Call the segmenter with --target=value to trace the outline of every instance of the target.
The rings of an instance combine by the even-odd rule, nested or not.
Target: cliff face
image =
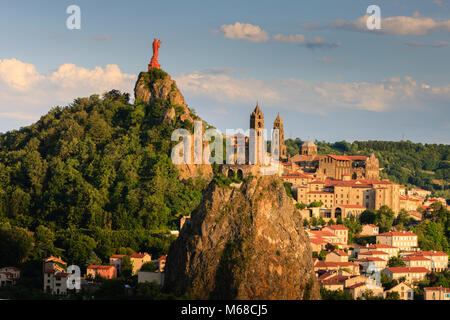
[[[253,177],[239,187],[218,186],[214,181],[209,186],[200,205],[192,215],[190,223],[184,226],[179,237],[171,246],[166,266],[165,289],[178,294],[188,293],[189,297],[195,299],[320,299],[319,287],[313,269],[311,248],[299,216],[278,177],[270,176]]]

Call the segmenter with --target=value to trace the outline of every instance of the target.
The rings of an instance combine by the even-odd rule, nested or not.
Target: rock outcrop
[[[144,102],[150,104],[157,98],[167,100],[170,104],[170,105],[182,107],[183,111],[182,115],[183,121],[188,120],[193,122],[189,109],[186,104],[183,96],[177,87],[175,80],[172,79],[169,74],[157,68],[153,68],[148,72],[141,72],[135,85],[134,94],[135,92],[135,99],[140,99]]]
[[[185,102],[184,98],[177,86],[175,81],[164,71],[158,68],[150,68],[148,72],[141,72],[138,77],[135,87],[134,92],[136,100],[140,100],[148,104],[152,104],[157,99],[165,100],[168,104],[167,108],[159,120],[169,125],[174,125],[178,118],[184,124],[189,123],[192,127],[194,120],[202,120],[190,110]],[[201,177],[209,181],[212,177],[212,169],[210,164],[181,164],[176,166],[179,170],[179,180],[185,180],[192,178]],[[191,153],[193,156],[193,149]]]
[[[165,290],[178,294],[185,294],[194,299],[320,299],[318,283],[313,270],[312,254],[307,235],[303,228],[300,217],[286,193],[282,181],[275,176],[249,177],[251,178],[239,186],[218,185],[215,181],[211,182],[200,205],[193,213],[189,224],[184,226],[178,238],[171,246],[166,266],[165,283]]]

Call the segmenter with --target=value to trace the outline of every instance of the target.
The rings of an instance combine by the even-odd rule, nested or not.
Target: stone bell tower
[[[250,152],[250,163],[260,165],[262,164],[263,155],[264,133],[264,116],[259,107],[258,102],[255,108],[250,117],[250,129],[254,129],[254,137],[250,136],[250,140],[253,145],[254,153]]]
[[[283,121],[281,118],[279,112],[274,122],[274,124],[273,128],[279,130],[279,154],[280,160],[284,160],[287,159],[287,154],[285,142],[284,128]]]

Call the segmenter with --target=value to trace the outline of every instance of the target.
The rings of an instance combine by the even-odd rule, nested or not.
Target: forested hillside
[[[429,144],[415,143],[408,141],[393,142],[389,141],[356,141],[352,143],[343,141],[331,143],[316,141],[319,153],[324,154],[355,154],[370,155],[373,151],[380,162],[381,176],[395,182],[410,186],[415,186],[432,191],[437,195],[450,199],[450,191],[448,191],[450,182],[450,145],[439,144]],[[286,142],[288,155],[292,155],[297,154],[303,141],[298,138],[294,140],[289,138]]]
[[[128,247],[135,251],[152,249],[155,255],[166,253],[171,239],[165,234],[169,230],[177,230],[179,217],[190,213],[199,203],[202,195],[203,181],[179,181],[178,172],[170,159],[170,153],[174,143],[170,139],[173,130],[178,127],[191,128],[192,122],[179,120],[180,108],[163,99],[154,99],[151,104],[143,103],[139,99],[133,104],[129,104],[129,95],[113,90],[103,95],[77,99],[68,107],[56,107],[33,125],[0,135],[0,265],[14,265],[30,255],[43,256],[51,254],[62,254],[63,258],[83,266],[88,263],[89,257],[107,260],[108,256],[121,247]],[[162,121],[163,113],[172,106],[176,113],[171,123]],[[152,80],[167,77],[166,73],[159,69],[150,75]],[[10,250],[11,246],[23,249]],[[192,118],[197,118],[192,111]]]

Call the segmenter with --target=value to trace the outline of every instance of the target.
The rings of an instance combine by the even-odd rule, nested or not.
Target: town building
[[[46,271],[53,270],[61,272],[66,270],[67,268],[67,263],[65,262],[60,258],[52,256],[48,257],[43,260],[43,272],[45,273]]]
[[[362,230],[360,234],[362,236],[371,236],[378,235],[379,233],[379,227],[373,224],[363,224],[362,226]]]
[[[44,271],[44,292],[54,295],[68,295],[67,281],[70,274],[63,271],[59,271],[54,269],[48,269]]]
[[[377,235],[376,238],[377,243],[384,244],[396,247],[401,251],[416,251],[418,248],[417,235],[411,232],[407,231],[392,231]]]
[[[377,257],[363,257],[365,258],[355,259],[354,262],[360,266],[360,272],[365,273],[369,273],[369,274],[374,271],[379,270],[380,271],[385,268],[387,264],[387,260]]]
[[[370,258],[379,258],[387,262],[389,259],[389,254],[386,252],[379,250],[367,250],[369,251],[359,252],[358,257],[359,259]]]
[[[445,253],[441,251],[418,251],[420,252],[415,252],[409,255],[410,256],[423,257],[428,259],[431,260],[431,268],[430,270],[438,272],[441,272],[448,269],[448,255]]]
[[[363,212],[368,209],[378,209],[385,205],[392,209],[396,213],[400,212],[399,201],[399,189],[400,185],[386,180],[362,180],[364,179],[351,180],[345,177],[345,180],[330,180],[332,179],[308,181],[306,184],[293,184],[292,187],[294,197],[297,202],[308,205],[314,202],[322,202],[320,216],[327,221],[330,219],[347,218],[351,216],[357,217]],[[300,173],[292,173],[291,175],[283,174],[282,178],[287,181],[300,181],[305,180]]]
[[[322,274],[328,271],[334,271],[343,270],[348,272],[352,274],[353,275],[359,275],[359,265],[351,262],[337,262],[325,261],[315,260],[314,265],[314,271],[318,274]]]
[[[406,282],[411,283],[418,281],[421,281],[426,279],[427,274],[429,274],[431,270],[421,267],[389,267],[382,270],[381,272],[388,276],[390,278],[394,280],[399,280],[404,278]]]
[[[345,226],[341,225],[328,225],[321,230],[326,231],[330,231],[340,239],[340,243],[347,244],[348,240],[348,230]]]
[[[350,286],[346,287],[346,289],[352,296],[355,300],[363,297],[365,293],[369,293],[369,292],[373,294],[373,296],[379,297],[383,297],[383,291],[384,291],[382,287],[376,284],[375,280],[368,278],[367,279],[367,280],[363,282],[357,283]]]
[[[424,300],[444,300],[449,301],[450,299],[450,288],[438,287],[425,287],[424,290]]]
[[[317,179],[331,179],[340,180],[346,177],[353,179],[379,179],[379,162],[373,153],[371,156],[357,155],[330,155],[332,154],[322,155],[318,154],[316,145],[308,139],[301,147],[300,153],[289,158],[287,163],[294,164],[294,168],[299,169],[306,173],[310,174]]]
[[[330,262],[330,261],[339,262],[348,262],[348,253],[342,250],[335,250],[333,251],[328,253],[325,258],[325,261]]]
[[[148,262],[151,262],[151,256],[149,253],[143,252],[145,253],[135,253],[131,255],[130,256],[130,260],[132,264],[132,274],[134,275],[141,269],[142,265]]]
[[[401,282],[395,286],[390,289],[385,291],[384,294],[385,299],[388,293],[396,292],[399,294],[400,300],[414,300],[414,289],[410,286],[403,282]]]
[[[165,267],[166,263],[167,255],[164,255],[160,257],[155,261],[155,263],[157,267],[159,272],[163,273],[165,271]]]
[[[429,259],[423,256],[415,255],[410,255],[401,258],[405,263],[407,268],[408,267],[423,267],[429,270],[432,270],[432,261]]]
[[[12,267],[6,267],[0,268],[0,287],[11,285],[15,285],[17,281],[20,277],[20,269],[10,266]]]
[[[378,244],[366,244],[366,246],[357,247],[355,250],[356,254],[359,255],[359,253],[365,252],[376,251],[381,251],[388,254],[388,259],[394,256],[398,256],[399,252],[399,248],[390,245],[382,244]],[[385,259],[384,255],[382,259]]]
[[[120,274],[121,271],[122,259],[125,255],[119,254],[115,254],[111,256],[110,256],[109,260],[109,264],[115,267],[116,268],[118,273]]]
[[[91,265],[87,267],[86,275],[87,277],[91,277],[94,279],[98,277],[100,277],[106,279],[110,279],[117,278],[117,270],[115,266],[109,265]]]

